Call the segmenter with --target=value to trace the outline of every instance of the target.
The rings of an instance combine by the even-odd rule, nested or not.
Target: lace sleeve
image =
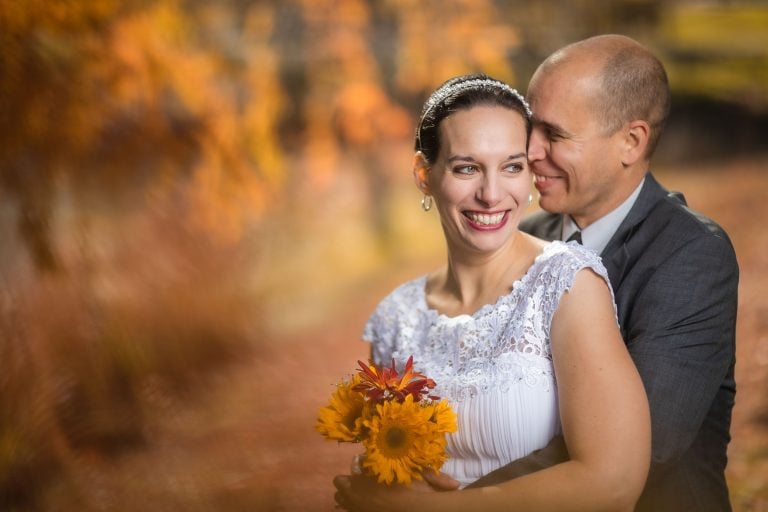
[[[386,324],[384,318],[388,316],[385,312],[388,308],[387,299],[384,299],[377,307],[371,315],[364,327],[362,340],[371,344],[371,352],[373,360],[379,364],[390,359],[393,352],[393,338],[385,336],[383,326]]]
[[[549,261],[549,271],[541,274],[542,278],[550,282],[541,283],[547,291],[548,299],[544,301],[544,310],[546,325],[551,325],[552,318],[559,304],[563,294],[572,288],[575,278],[579,271],[586,269],[592,270],[605,281],[611,294],[615,317],[617,312],[615,303],[607,272],[599,256],[594,252],[574,242],[566,244],[559,243],[556,252]]]
[[[399,346],[398,340],[402,338],[409,339],[414,337],[414,324],[418,324],[422,317],[419,313],[423,309],[418,301],[425,283],[425,276],[401,285],[381,301],[372,314],[364,327],[362,340],[371,343],[373,360],[378,364],[386,364],[395,356]]]

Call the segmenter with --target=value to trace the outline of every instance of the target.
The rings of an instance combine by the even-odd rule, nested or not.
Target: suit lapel
[[[561,239],[562,233],[563,216],[560,214],[556,214],[549,217],[544,225],[541,237],[548,241],[559,240]]]
[[[646,173],[645,181],[636,201],[624,220],[614,234],[601,254],[602,259],[614,289],[618,288],[630,257],[628,246],[629,241],[657,203],[668,195],[667,191],[661,186],[650,173]]]

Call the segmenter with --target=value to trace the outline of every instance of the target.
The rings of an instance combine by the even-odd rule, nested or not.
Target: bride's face
[[[443,120],[440,125],[440,151],[434,165],[417,174],[417,182],[425,192],[433,196],[450,250],[471,253],[486,253],[498,250],[510,241],[516,232],[519,221],[528,206],[532,183],[526,156],[526,129],[524,120],[518,112],[503,107],[483,105],[457,111]]]

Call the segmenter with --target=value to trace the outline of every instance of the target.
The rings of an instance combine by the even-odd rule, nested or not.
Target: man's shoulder
[[[542,239],[551,240],[559,238],[562,219],[561,214],[550,213],[543,210],[540,210],[527,216],[521,220],[519,227],[520,230]]]
[[[732,242],[724,229],[711,218],[689,207],[678,197],[671,195],[659,201],[653,206],[643,221],[633,229],[634,233],[630,235],[632,252],[641,253],[657,262],[662,260],[682,262],[692,257],[698,257],[709,255],[720,261],[723,266],[732,267],[737,266],[735,251]]]
[[[712,237],[722,240],[730,245],[730,240],[726,232],[720,224],[704,214],[690,207],[675,194],[671,194],[663,200],[658,202],[645,220],[650,225],[658,225],[657,229],[661,229],[671,232],[675,236],[684,240],[702,237]]]

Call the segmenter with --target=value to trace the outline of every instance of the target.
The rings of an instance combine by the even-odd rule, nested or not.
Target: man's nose
[[[543,160],[546,156],[547,141],[545,136],[540,129],[534,128],[531,133],[528,150],[528,158],[529,162],[533,162]]]

